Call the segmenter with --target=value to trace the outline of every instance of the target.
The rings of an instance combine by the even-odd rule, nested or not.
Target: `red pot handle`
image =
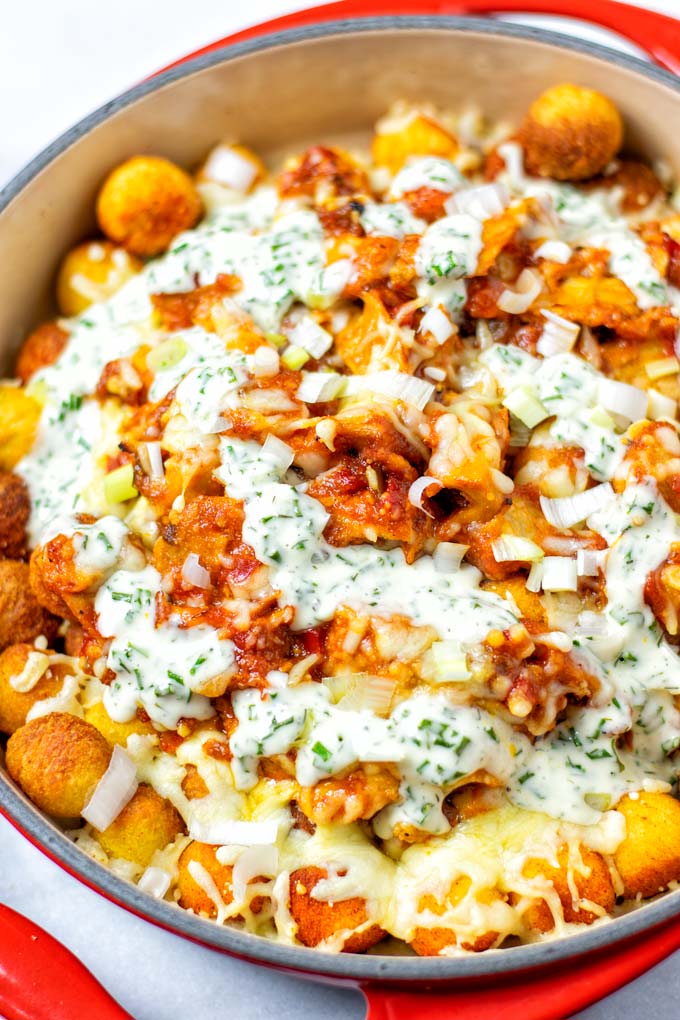
[[[113,999],[78,959],[63,945],[31,921],[8,907],[0,904],[0,1016],[5,1020],[75,1020],[81,1016],[99,1020],[134,1020]]]
[[[323,6],[296,12],[251,27],[219,40],[190,55],[195,56],[215,49],[225,44],[252,38],[282,29],[302,26],[351,17],[366,17],[384,15],[464,15],[506,13],[525,13],[555,15],[590,21],[620,34],[646,51],[658,64],[675,73],[680,73],[680,21],[659,13],[612,0],[340,0]]]
[[[508,978],[486,979],[482,986],[448,990],[437,993],[412,993],[372,986],[362,988],[368,1003],[367,1020],[484,1020],[488,1017],[500,1020],[564,1020],[626,984],[680,948],[680,919],[667,926],[602,953],[590,954],[585,964],[577,960],[557,965],[547,974],[521,974]]]

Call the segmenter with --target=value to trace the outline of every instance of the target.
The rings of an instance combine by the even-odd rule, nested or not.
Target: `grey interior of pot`
[[[95,193],[108,170],[127,156],[141,152],[161,153],[188,167],[196,164],[213,143],[223,138],[244,141],[273,163],[284,153],[313,142],[367,138],[372,125],[395,99],[425,100],[453,110],[476,105],[491,118],[517,121],[538,91],[563,80],[596,87],[615,99],[627,122],[627,149],[680,167],[680,134],[668,130],[678,113],[680,85],[670,75],[650,69],[629,58],[605,59],[607,52],[585,44],[558,45],[558,38],[524,29],[449,18],[391,18],[359,25],[346,23],[298,31],[207,55],[134,90],[92,115],[43,153],[0,196],[0,350],[5,371],[25,333],[52,310],[52,286],[56,266],[66,250],[95,230],[93,211]],[[8,780],[0,780],[0,804],[30,835],[79,876],[150,919],[219,948],[283,966],[356,979],[385,978],[395,981],[436,981],[493,973],[511,972],[597,950],[613,940],[631,936],[680,912],[680,892],[671,894],[638,911],[568,939],[456,959],[332,956],[276,944],[193,917],[170,905],[154,901],[86,857],[34,809]]]

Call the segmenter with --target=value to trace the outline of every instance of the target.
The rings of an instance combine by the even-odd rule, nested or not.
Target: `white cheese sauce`
[[[633,294],[641,310],[668,304],[671,296],[668,286],[654,265],[644,242],[627,223],[620,210],[620,194],[614,189],[594,189],[587,192],[573,185],[519,174],[509,169],[498,177],[516,196],[527,197],[549,198],[559,220],[559,238],[569,244],[607,250],[610,254],[608,265],[609,272],[623,281]],[[516,150],[510,164],[521,161],[521,149],[512,143],[506,147]]]
[[[220,638],[214,628],[203,624],[183,629],[173,617],[157,626],[156,619],[156,595],[160,588],[160,575],[151,565],[139,571],[118,570],[99,588],[95,601],[98,628],[103,637],[112,638],[107,657],[107,665],[116,677],[105,690],[104,703],[111,718],[121,722],[131,719],[138,705],[142,706],[153,720],[172,729],[182,717],[205,719],[215,714],[209,698],[195,692],[204,683],[220,675],[233,673],[234,649],[231,641]]]
[[[398,199],[409,193],[425,187],[446,193],[452,193],[466,186],[467,180],[453,162],[443,158],[434,156],[411,157],[402,169],[397,173],[393,179],[388,192],[388,198]]]

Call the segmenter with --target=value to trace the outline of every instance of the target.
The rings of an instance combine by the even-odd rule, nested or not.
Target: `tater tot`
[[[457,945],[457,940],[455,932],[445,927],[436,927],[430,928],[418,927],[415,931],[410,943],[414,951],[420,956],[438,956],[443,949]],[[496,942],[498,935],[494,932],[488,932],[470,941],[462,941],[461,946],[465,951],[482,952],[489,948]]]
[[[30,499],[27,485],[21,477],[9,472],[0,472],[0,558],[18,559],[25,554],[27,541],[26,527],[30,513]]]
[[[457,933],[451,928],[443,926],[424,927],[419,926],[415,930],[410,942],[411,946],[419,956],[435,956],[440,954],[443,949],[458,945]],[[422,898],[418,908],[422,910],[426,909],[436,914],[443,913],[447,904],[456,905],[466,896],[471,886],[471,881],[468,876],[462,875],[455,879],[446,898],[447,902],[442,904],[429,894]],[[498,932],[488,931],[470,940],[461,940],[460,947],[468,951],[481,952],[491,947],[498,940]],[[503,898],[498,890],[492,888],[479,891],[476,898],[480,904],[490,904]]]
[[[156,255],[166,250],[175,234],[194,226],[201,214],[202,208],[200,197],[190,177],[180,168],[164,158],[151,156],[136,156],[117,166],[105,180],[97,200],[97,215],[100,226],[105,235],[113,241],[124,246],[129,253],[144,257]]]
[[[640,897],[649,898],[666,888],[671,881],[680,880],[680,803],[669,794],[658,792],[641,792],[623,798],[615,808],[626,818],[627,834],[614,855],[614,862],[623,883],[626,898]]]
[[[214,883],[225,906],[229,905],[233,899],[232,876],[233,869],[231,865],[222,865],[215,855],[219,847],[194,841],[188,845],[181,855],[178,862],[178,888],[180,896],[179,905],[198,914],[203,914],[213,919],[217,917],[217,906],[191,874],[189,866],[193,861],[202,866]]]
[[[557,854],[558,867],[544,860],[531,858],[523,868],[523,875],[529,879],[542,875],[551,882],[561,902],[564,920],[569,923],[592,924],[599,915],[573,902],[568,879],[568,848],[562,847]],[[585,874],[575,867],[573,871],[573,881],[580,898],[598,904],[610,914],[615,902],[615,894],[608,867],[601,855],[581,845],[580,850],[581,861],[589,873]],[[554,919],[546,900],[539,900],[526,911],[524,918],[530,929],[540,932],[548,932],[554,928]]]
[[[531,173],[562,180],[581,180],[600,174],[620,149],[623,138],[623,126],[620,114],[612,101],[597,91],[570,84],[562,84],[546,90],[532,105],[520,128],[519,139],[524,149],[526,169]]]
[[[135,794],[108,828],[101,832],[95,830],[95,837],[109,856],[128,860],[144,868],[149,865],[155,852],[164,848],[185,831],[184,823],[173,805],[147,784],[140,784]]]
[[[11,471],[22,457],[28,453],[34,442],[42,409],[40,403],[19,387],[0,384],[0,470]]]
[[[90,241],[79,245],[67,254],[61,264],[57,278],[57,300],[60,312],[66,316],[78,315],[94,303],[106,300],[114,295],[126,281],[140,271],[142,263],[124,249],[108,241]]]
[[[15,372],[18,378],[26,385],[35,372],[54,363],[61,353],[67,343],[69,334],[54,321],[49,321],[38,326],[26,339],[20,348],[15,367]]]
[[[61,819],[74,819],[79,816],[93,791],[107,770],[112,751],[109,745],[96,728],[78,717],[65,713],[51,713],[32,720],[17,730],[7,741],[6,763],[9,774],[40,809],[48,814]]]
[[[352,931],[364,924],[368,919],[365,900],[359,896],[331,903],[315,899],[311,894],[318,881],[328,877],[327,870],[310,865],[296,870],[290,875],[290,912],[297,925],[297,937],[304,945],[312,947],[344,930]],[[385,931],[375,924],[363,931],[349,936],[344,943],[342,952],[363,952],[380,941],[385,935]]]
[[[98,730],[112,746],[117,744],[125,748],[128,738],[132,735],[143,735],[154,734],[156,731],[150,722],[145,722],[135,715],[130,721],[122,723],[114,721],[109,715],[103,702],[100,701],[84,709],[84,718]]]
[[[29,564],[18,560],[1,560],[0,565],[0,651],[13,643],[30,642],[40,635],[44,635],[50,644],[56,637],[60,621],[38,603],[29,585]]]
[[[55,696],[61,689],[66,669],[64,665],[48,667],[43,653],[36,651],[31,644],[20,643],[9,646],[0,655],[0,732],[11,734],[25,724],[27,713],[38,701]],[[24,691],[16,690],[11,681],[32,669],[39,678],[32,688]],[[45,671],[40,675],[41,667]]]
[[[409,157],[431,155],[451,159],[459,149],[458,141],[443,127],[428,117],[418,114],[410,119],[406,124],[394,130],[381,131],[374,136],[372,143],[372,159],[378,166],[386,166],[394,175],[401,168]]]

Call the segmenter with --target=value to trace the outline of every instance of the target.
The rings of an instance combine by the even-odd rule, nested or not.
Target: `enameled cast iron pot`
[[[134,88],[82,121],[45,150],[0,193],[0,337],[6,370],[22,338],[50,309],[50,292],[56,266],[64,252],[93,230],[94,197],[109,168],[136,152],[159,153],[190,167],[221,137],[235,137],[268,157],[316,141],[357,141],[395,99],[428,100],[446,108],[476,103],[492,118],[519,119],[537,93],[552,84],[568,80],[603,90],[615,100],[628,123],[627,147],[653,158],[664,156],[680,171],[680,132],[671,129],[680,119],[680,81],[672,72],[680,69],[680,22],[608,0],[349,0],[282,18],[212,45]],[[87,857],[31,805],[0,769],[0,810],[24,835],[63,868],[112,901],[166,929],[233,955],[319,980],[359,986],[367,996],[369,1020],[482,1019],[562,1020],[646,970],[680,946],[680,889],[635,911],[566,939],[457,958],[333,955],[279,944],[212,923],[150,898]],[[64,947],[7,908],[0,908],[0,1014],[10,1020],[125,1020],[125,1014]],[[665,70],[607,49],[546,32],[452,15],[512,10],[583,17],[620,31],[646,50]]]

